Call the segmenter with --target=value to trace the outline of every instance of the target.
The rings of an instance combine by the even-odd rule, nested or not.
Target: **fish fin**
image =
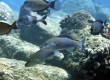
[[[18,29],[16,23],[16,21],[10,26],[14,29]]]
[[[103,24],[103,21],[99,19],[98,19],[93,22],[98,22],[102,24]]]
[[[43,65],[46,64],[45,60],[44,62],[40,63]]]
[[[56,51],[52,51],[54,52],[54,56],[60,59],[60,60],[64,58],[64,55],[57,50],[54,50]]]
[[[47,59],[53,59],[54,56],[52,54],[52,56]]]
[[[49,4],[49,8],[50,7],[56,10],[54,7],[55,3],[55,2],[57,0],[53,1]]]
[[[47,25],[47,22],[44,20],[48,17],[47,16],[46,14],[42,19],[42,23],[46,25]]]
[[[104,24],[106,27],[107,25],[107,19],[105,19]]]
[[[66,49],[68,52],[72,52],[74,49],[74,47]]]
[[[65,35],[67,34],[61,34],[56,37],[64,37],[74,40],[74,37],[70,34]]]
[[[79,46],[80,46],[83,52],[85,52],[84,44],[85,42],[85,36],[80,42]]]

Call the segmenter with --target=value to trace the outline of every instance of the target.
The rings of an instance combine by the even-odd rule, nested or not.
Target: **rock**
[[[33,54],[40,49],[39,48],[39,47],[25,41],[15,38],[11,36],[2,35],[4,36],[0,36],[0,47],[1,45],[0,50],[0,57],[15,58],[13,59],[23,60],[27,60],[31,54]]]
[[[11,24],[15,21],[17,17],[16,16],[14,12],[8,5],[3,2],[0,2],[0,21],[1,21]]]
[[[60,26],[62,29],[61,34],[73,34],[73,36],[75,39],[76,40],[81,40],[82,38],[83,37],[87,35],[88,34],[90,34],[90,25],[89,27],[90,23],[89,25],[88,20],[93,20],[92,16],[90,15],[91,14],[86,11],[82,10],[77,12],[71,16],[69,15],[60,22]],[[87,29],[88,27],[88,31],[86,31]]]
[[[18,61],[14,59],[12,59],[0,58],[0,79],[3,80],[70,80],[70,77],[68,73],[63,69],[56,67],[54,67],[46,65],[37,65],[34,67],[26,67],[24,66],[25,62],[23,61]]]
[[[59,21],[55,20],[57,19],[48,18],[46,19],[47,25],[44,25],[44,24],[40,22],[35,25],[29,26],[22,25],[24,26],[18,25],[18,26],[20,30],[20,38],[27,41],[37,45],[41,45],[43,42],[52,37],[60,34],[61,30],[61,28],[59,26]],[[41,17],[43,16],[36,15],[38,14],[33,12],[29,13],[28,11],[28,14],[31,14],[32,16]],[[19,14],[22,14],[18,16],[25,15],[24,13],[25,13],[25,10],[22,11],[22,7],[21,9],[21,13]],[[27,16],[27,12],[26,14]]]
[[[89,21],[87,20],[91,20],[95,19],[86,11],[82,11],[82,10],[76,13],[71,16],[69,16],[64,19],[60,22],[62,29],[62,30],[61,34],[65,34],[66,35],[71,34],[71,36],[75,39],[73,40],[79,41],[84,37],[86,38],[84,46],[85,46],[86,52],[84,53],[85,55],[86,56],[82,55],[82,50],[81,52],[80,48],[74,48],[73,52],[69,52],[71,53],[65,55],[64,59],[60,61],[55,61],[51,60],[50,63],[48,60],[49,64],[50,64],[59,66],[64,68],[71,73],[73,78],[71,79],[76,80],[92,80],[92,78],[93,78],[95,74],[94,73],[101,73],[100,71],[103,69],[105,69],[104,70],[101,75],[103,75],[105,70],[106,70],[109,70],[104,68],[105,67],[110,67],[108,63],[107,66],[105,66],[105,63],[109,61],[106,61],[110,59],[109,54],[110,44],[110,40],[107,39],[101,35],[94,35],[90,34],[90,32],[91,24],[87,22]],[[95,57],[94,63],[94,64],[90,62],[90,63],[88,62],[92,59],[90,58],[94,59]],[[95,60],[99,59],[97,60],[99,60],[102,66],[101,65],[101,69],[99,66],[100,66],[99,62],[95,62]],[[97,70],[92,70],[94,69],[90,66],[93,66],[98,69],[99,69],[99,71]],[[106,72],[108,73],[105,72],[105,74],[107,74],[109,73],[110,75],[110,71],[109,71]],[[97,57],[97,53],[99,53],[98,58]],[[93,71],[93,73],[93,74],[89,72]],[[99,77],[98,79],[94,78],[97,80],[99,80]],[[95,66],[93,65],[96,64]],[[99,74],[98,77],[100,76]],[[92,54],[92,58],[91,56]],[[101,62],[100,60],[101,58]],[[104,67],[103,66],[104,63]],[[95,77],[97,77],[96,75]],[[90,76],[91,75],[93,76]]]
[[[75,1],[77,0],[66,0],[62,7],[63,9],[61,10],[69,14],[72,14],[80,10],[85,10],[89,12],[94,16],[95,16],[96,12],[94,5],[94,2],[91,0],[82,0],[84,1],[79,0]]]

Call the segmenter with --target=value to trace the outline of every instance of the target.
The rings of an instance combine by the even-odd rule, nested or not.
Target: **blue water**
[[[93,0],[99,4],[103,5],[110,8],[110,0]]]
[[[0,2],[4,2],[10,6],[13,10],[18,12],[20,10],[20,6],[24,3],[25,0],[0,0]]]
[[[26,0],[0,0],[1,3],[1,1],[6,3],[7,4],[15,11],[19,12],[20,8],[20,7],[24,2]],[[103,5],[110,8],[110,0],[93,0],[97,3]],[[60,0],[62,1],[64,0]]]

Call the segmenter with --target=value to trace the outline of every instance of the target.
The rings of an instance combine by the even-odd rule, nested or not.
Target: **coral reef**
[[[69,74],[64,70],[60,69],[63,68],[70,72],[72,76],[72,80],[106,80],[105,77],[108,78],[110,73],[110,52],[109,54],[110,48],[110,23],[107,23],[107,27],[105,27],[102,33],[98,35],[92,35],[90,32],[91,24],[87,21],[91,20],[95,20],[94,19],[88,12],[83,10],[79,11],[78,10],[86,8],[92,15],[96,15],[96,9],[102,16],[107,16],[107,14],[105,14],[104,9],[101,9],[101,7],[95,4],[94,6],[93,2],[90,2],[93,0],[87,1],[89,0],[80,1],[76,1],[70,0],[65,2],[64,6],[65,5],[67,4],[66,2],[73,3],[77,5],[73,6],[73,5],[65,6],[65,11],[64,8],[61,12],[59,11],[59,15],[63,15],[63,18],[67,14],[62,12],[68,12],[74,15],[69,15],[60,21],[60,26],[59,23],[59,18],[61,19],[62,17],[52,18],[52,16],[58,14],[58,13],[55,13],[46,19],[47,23],[47,25],[45,25],[41,23],[35,24],[37,25],[28,26],[22,25],[18,25],[19,30],[15,31],[14,30],[15,34],[13,32],[8,35],[0,36],[0,57],[13,58],[20,60],[27,60],[31,54],[32,54],[39,50],[38,46],[48,39],[54,36],[56,36],[60,34],[66,36],[69,34],[74,38],[75,41],[80,40],[84,37],[86,38],[85,43],[84,45],[86,50],[85,55],[82,55],[82,51],[78,48],[74,48],[73,52],[69,52],[63,51],[68,54],[64,54],[65,57],[61,60],[57,60],[54,56],[54,60],[47,60],[47,65],[59,66],[60,68],[55,67],[43,65],[37,65],[33,67],[29,67],[29,68],[24,67],[25,62],[21,61],[5,59],[0,58],[0,79],[3,80],[19,80],[17,79],[24,80],[37,80],[35,79],[42,80],[70,80]],[[7,9],[3,9],[7,5],[2,2],[0,2],[1,6],[0,7],[1,8],[0,13],[0,20],[2,21],[9,22],[10,24],[15,20],[16,20],[14,15],[9,13],[13,13],[12,10],[7,7]],[[21,16],[30,14],[34,16],[41,17],[35,13],[31,13],[27,11],[21,7],[21,11],[19,17],[20,18]],[[79,3],[82,4],[80,8],[75,8]],[[110,11],[107,8],[106,11]],[[88,4],[92,3],[93,4],[89,5]],[[2,10],[7,10],[6,12]],[[92,9],[89,8],[92,7]]]
[[[10,24],[12,24],[16,19],[17,18],[14,12],[8,5],[3,2],[0,2],[0,21],[4,21]]]
[[[84,46],[85,45],[86,52],[84,54],[86,55],[82,55],[82,51],[78,48],[74,48],[73,52],[66,54],[64,59],[60,61],[47,61],[53,65],[59,66],[64,68],[71,73],[73,78],[71,79],[80,80],[100,80],[104,79],[105,75],[108,74],[110,74],[109,71],[109,50],[110,40],[107,39],[100,34],[101,35],[92,35],[90,32],[91,24],[87,21],[90,20],[94,20],[94,19],[87,11],[83,11],[81,10],[71,16],[68,16],[60,22],[60,26],[62,27],[62,31],[61,34],[66,35],[70,34],[74,39],[75,40],[80,40],[84,37],[86,38],[85,42]],[[105,76],[107,77],[109,75]],[[76,21],[76,25],[75,23]],[[106,67],[108,68],[105,68]],[[104,76],[101,76],[102,75]]]
[[[44,41],[56,35],[59,35],[61,31],[61,28],[60,28],[57,20],[56,19],[48,18],[46,19],[47,25],[41,24],[43,23],[38,23],[35,25],[30,26],[22,25],[18,25],[18,26],[20,30],[20,38],[27,41],[37,45],[41,45]],[[21,7],[21,9],[19,17],[23,16],[24,15],[29,15],[30,14],[34,16],[40,17],[42,17],[33,12],[32,13],[28,13],[30,12],[25,10]]]
[[[69,73],[68,73],[63,69],[56,67],[54,67],[46,65],[37,65],[34,67],[26,67],[24,66],[25,62],[23,61],[19,61],[14,59],[10,59],[0,58],[0,80],[70,80],[70,76]]]
[[[39,50],[39,47],[25,41],[15,38],[11,36],[7,36],[3,35],[4,36],[0,36],[0,47],[1,45],[0,50],[0,57],[12,58],[20,60],[25,60],[26,61],[29,57],[29,56]]]

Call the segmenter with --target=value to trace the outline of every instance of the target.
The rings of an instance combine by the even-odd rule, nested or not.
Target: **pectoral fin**
[[[54,56],[61,60],[62,59],[64,58],[64,55],[57,50],[56,50],[52,52],[56,53],[54,55]]]

